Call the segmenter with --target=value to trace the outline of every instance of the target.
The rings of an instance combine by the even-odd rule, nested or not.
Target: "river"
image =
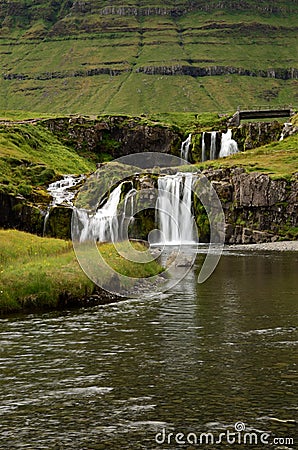
[[[226,251],[213,275],[202,285],[197,284],[196,279],[203,255],[198,255],[194,269],[170,292],[153,299],[130,300],[110,305],[82,309],[12,317],[0,320],[1,397],[0,402],[0,449],[72,449],[76,450],[103,449],[152,449],[233,448],[280,449],[295,448],[291,442],[285,445],[286,438],[297,439],[297,428],[295,424],[281,422],[285,420],[297,420],[297,253],[251,253]],[[205,444],[195,445],[195,436],[209,432],[217,439],[220,433],[232,432],[237,421],[245,425],[245,433],[271,434],[265,443],[254,445]],[[273,444],[274,437],[285,440]]]

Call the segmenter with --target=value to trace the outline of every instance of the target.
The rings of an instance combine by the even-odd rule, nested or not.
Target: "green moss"
[[[197,195],[195,195],[193,199],[193,203],[194,215],[197,227],[198,235],[200,241],[203,242],[207,242],[209,241],[210,233],[210,228],[208,216],[206,211],[202,203],[199,199]]]

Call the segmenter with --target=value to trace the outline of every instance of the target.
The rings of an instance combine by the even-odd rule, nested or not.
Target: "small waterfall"
[[[64,204],[66,206],[73,206],[72,202],[75,196],[76,192],[72,189],[82,181],[85,177],[84,175],[76,176],[71,175],[67,175],[62,179],[52,183],[48,186],[47,190],[52,197],[52,200],[49,205],[46,212],[44,220],[43,229],[43,236],[45,236],[48,221],[50,214],[51,209],[56,206]]]
[[[117,214],[118,210],[118,206],[120,201],[121,191],[123,183],[121,183],[112,191],[106,203],[94,213],[90,213],[86,210],[82,209],[75,209],[76,218],[79,223],[80,221],[80,242],[91,240],[95,240],[101,242],[111,241],[116,242],[120,236],[120,232]]]
[[[292,123],[284,123],[283,130],[282,128],[281,135],[279,141],[285,140],[284,139],[284,138],[292,134],[293,130],[292,132],[293,127]]]
[[[67,175],[62,179],[58,181],[51,183],[47,189],[47,190],[53,199],[50,206],[54,206],[62,204],[66,204],[72,207],[72,201],[75,196],[75,191],[71,189],[80,183],[85,177],[84,175],[76,176],[71,175]]]
[[[168,244],[194,243],[193,217],[191,212],[192,200],[192,193],[193,173],[178,173],[174,175],[168,175],[159,177],[158,182],[157,217],[157,221],[161,232],[163,236],[163,243]]]
[[[185,141],[182,142],[180,151],[180,155],[181,159],[188,161],[189,150],[191,142],[191,137],[192,137],[191,133],[190,133]]]
[[[237,142],[233,139],[232,138],[232,130],[228,128],[227,132],[222,134],[221,143],[221,147],[219,155],[220,158],[228,156],[234,154],[238,152],[238,147]]]
[[[216,139],[217,133],[216,131],[212,131],[211,134],[211,138],[210,155],[210,159],[212,160],[216,159]]]
[[[203,132],[202,135],[202,147],[201,160],[202,162],[206,161],[207,157],[206,159],[206,153],[205,136],[205,132]]]
[[[202,146],[201,161],[203,162],[207,160],[213,160],[218,158],[219,149],[217,143],[217,135],[220,133],[217,131],[213,131],[209,132],[203,132],[202,135]]]
[[[121,234],[123,233],[122,232],[125,228],[125,221],[129,222],[134,220],[134,201],[137,190],[133,187],[126,195],[124,199],[124,206],[122,215],[121,226]]]

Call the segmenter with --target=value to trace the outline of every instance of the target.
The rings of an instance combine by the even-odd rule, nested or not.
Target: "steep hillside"
[[[35,111],[91,114],[108,113],[126,113],[135,114],[172,111],[231,111],[238,106],[292,104],[296,106],[298,102],[297,21],[298,4],[296,0],[247,0],[241,3],[229,0],[206,1],[144,0],[117,1],[93,0],[80,1],[32,0],[3,0],[0,5],[0,52],[1,56],[0,97],[0,109],[30,109]]]

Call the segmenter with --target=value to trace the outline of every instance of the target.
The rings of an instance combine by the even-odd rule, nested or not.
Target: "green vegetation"
[[[297,4],[296,0],[281,0],[257,2],[253,0],[235,3],[229,0],[208,2],[204,1],[170,0],[163,2],[159,0],[123,1],[88,0],[83,3],[63,1],[55,2],[48,0],[17,0],[13,2],[3,2],[0,6],[0,50],[2,66],[0,81],[0,106],[8,110],[19,109],[43,112],[94,114],[125,114],[160,113],[180,111],[196,112],[211,111],[227,112],[235,110],[236,106],[298,104],[297,76],[291,79],[290,70],[297,67]],[[193,73],[198,68],[210,69],[217,67],[225,68],[223,75],[198,76]],[[237,69],[245,69],[250,73],[239,75]]]
[[[272,143],[249,151],[241,152],[231,156],[212,161],[208,161],[196,165],[194,165],[200,169],[211,168],[219,168],[240,166],[245,168],[249,172],[259,172],[268,174],[272,178],[291,178],[292,174],[298,172],[298,134],[295,134],[281,141]]]
[[[63,174],[78,174],[88,172],[95,169],[95,164],[81,157],[73,150],[64,145],[50,132],[43,127],[38,125],[26,124],[13,124],[9,125],[0,125],[0,192],[13,193],[20,193],[25,196],[30,196],[33,190],[39,194],[43,194],[40,188],[43,188]]]
[[[217,128],[226,127],[227,115],[221,116],[221,117],[216,113],[202,113],[198,114],[192,113],[179,113],[165,113],[151,114],[147,117],[152,121],[155,121],[167,126],[172,127],[173,125],[185,133],[194,132],[198,130],[204,129],[205,131]]]
[[[80,298],[84,298],[91,295],[95,288],[93,284],[86,276],[81,269],[74,254],[71,242],[56,239],[42,238],[26,233],[13,230],[0,231],[0,314],[11,312],[39,309],[53,309],[63,305],[66,299],[68,305]],[[154,261],[150,263],[140,264],[131,262],[118,254],[112,244],[101,244],[101,253],[103,257],[116,271],[129,277],[147,277],[158,274],[163,270],[159,264]],[[125,256],[128,252],[128,244],[124,242],[120,244],[120,250]],[[137,251],[143,251],[147,249],[140,243],[135,243],[134,246]],[[102,273],[102,281],[108,284],[108,274]]]

